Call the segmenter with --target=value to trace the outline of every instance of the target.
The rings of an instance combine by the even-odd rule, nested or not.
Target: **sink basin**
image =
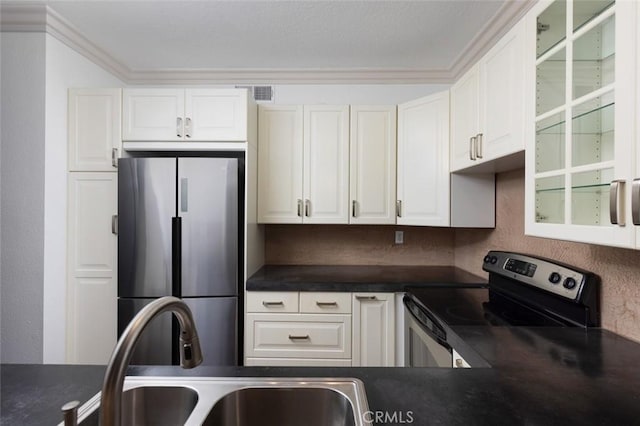
[[[360,380],[351,378],[231,378],[127,376],[125,380],[122,405],[123,425],[154,425],[277,426],[301,425],[310,426],[361,426],[367,423],[365,414],[369,409],[363,384]],[[99,425],[100,392],[78,409],[78,421],[80,425]]]
[[[245,388],[231,392],[216,402],[203,424],[207,426],[229,425],[246,426],[296,426],[300,425],[311,426],[354,426],[355,418],[351,404],[346,396],[334,390],[326,388]]]
[[[122,426],[137,425],[160,425],[172,426],[184,424],[197,404],[198,394],[195,390],[187,387],[160,386],[144,386],[130,389],[123,392],[122,405]],[[99,406],[79,424],[90,426],[99,424]]]

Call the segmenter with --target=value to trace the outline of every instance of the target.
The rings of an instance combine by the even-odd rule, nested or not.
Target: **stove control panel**
[[[512,280],[544,290],[569,299],[576,300],[580,297],[585,278],[583,273],[566,265],[555,263],[549,260],[515,253],[494,251],[490,251],[483,259],[483,270],[504,276]]]

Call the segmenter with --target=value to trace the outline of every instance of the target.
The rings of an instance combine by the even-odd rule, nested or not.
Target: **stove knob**
[[[560,282],[561,278],[560,274],[556,272],[552,272],[549,277],[548,280],[553,284],[557,284]]]
[[[484,263],[489,263],[491,259],[492,258],[488,255],[486,255],[483,260]]]
[[[490,261],[491,264],[496,264],[498,260],[499,259],[495,256],[491,256]]]
[[[576,280],[573,278],[569,277],[567,278],[566,278],[562,286],[570,290],[576,287]]]

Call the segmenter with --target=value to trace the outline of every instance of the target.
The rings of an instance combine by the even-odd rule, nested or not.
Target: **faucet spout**
[[[192,368],[202,363],[202,355],[199,341],[193,317],[189,308],[183,301],[175,297],[168,296],[158,299],[147,305],[137,314],[124,331],[115,348],[106,371],[102,388],[100,422],[101,426],[118,426],[121,422],[121,403],[124,379],[133,351],[140,336],[148,324],[157,316],[165,312],[173,312],[177,318],[181,329],[180,340],[180,360],[182,368]]]

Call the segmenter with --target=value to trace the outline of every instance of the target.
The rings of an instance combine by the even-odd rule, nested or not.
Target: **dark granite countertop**
[[[400,292],[409,286],[436,286],[453,284],[460,285],[483,285],[487,283],[487,279],[472,274],[462,269],[450,266],[353,266],[331,265],[265,265],[248,279],[246,283],[246,289],[250,291],[334,291],[357,292]]]
[[[407,424],[410,418],[417,425],[546,425],[571,423],[583,425],[618,425],[637,424],[640,414],[640,344],[600,329],[481,327],[456,327],[455,332],[472,348],[490,364],[492,368],[460,369],[418,368],[248,367],[227,368],[199,367],[192,370],[182,370],[178,367],[130,367],[130,375],[176,375],[230,377],[235,376],[267,376],[280,377],[309,376],[358,377],[364,382],[371,411],[396,416],[394,421],[382,421],[373,424]],[[85,401],[100,389],[104,367],[82,366],[1,365],[2,425],[56,424],[61,419],[59,409],[64,402],[74,399]]]

